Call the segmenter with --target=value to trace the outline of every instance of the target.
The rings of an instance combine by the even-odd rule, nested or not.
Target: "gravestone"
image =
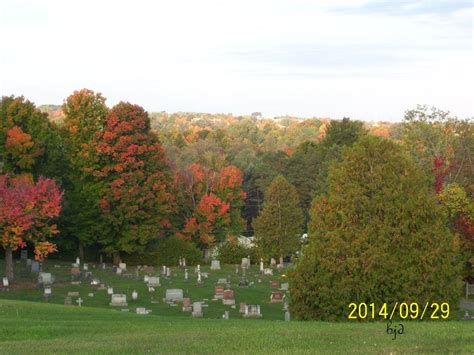
[[[233,290],[225,290],[223,294],[223,296],[222,303],[225,305],[235,305],[235,301],[234,292]]]
[[[26,259],[26,264],[27,266],[31,266],[32,264],[32,260],[30,259]]]
[[[270,283],[270,288],[278,288],[276,289],[280,288],[280,284],[279,281],[275,280],[272,280]]]
[[[225,320],[228,320],[229,318],[229,311],[225,311],[223,316],[221,317]]]
[[[225,278],[219,278],[216,284],[219,285],[226,285],[228,284],[228,280]]]
[[[214,298],[217,299],[223,299],[224,293],[224,287],[222,286],[215,286],[215,293]]]
[[[165,297],[166,301],[178,302],[182,302],[183,300],[183,290],[181,289],[167,289],[166,291],[166,295]]]
[[[144,278],[144,282],[147,283],[149,282],[149,275],[145,275]]]
[[[264,271],[264,275],[273,275],[273,269],[269,268],[265,268]]]
[[[70,296],[66,296],[64,301],[64,305],[72,305],[72,298]]]
[[[221,269],[220,262],[219,260],[212,260],[210,269],[213,270],[219,270]]]
[[[49,301],[50,298],[52,294],[52,290],[51,287],[47,286],[44,289],[44,294],[43,294],[45,301]]]
[[[26,250],[21,250],[20,254],[20,258],[22,261],[26,261],[28,258],[28,251]]]
[[[71,291],[69,292],[68,292],[67,296],[70,297],[79,297],[79,292],[77,291]]]
[[[149,277],[148,280],[148,286],[151,287],[159,287],[160,285],[160,277]]]
[[[185,312],[192,312],[192,306],[190,300],[190,298],[183,298],[183,304],[182,311]]]
[[[287,283],[282,283],[280,289],[282,291],[288,291],[289,289],[289,283],[285,282]]]
[[[116,274],[118,275],[122,275],[123,270],[120,268],[116,268]]]
[[[76,301],[76,303],[77,303],[79,307],[81,307],[83,302],[82,298],[78,298]]]
[[[281,292],[272,292],[271,295],[270,299],[271,303],[279,302],[283,302],[283,293]]]
[[[88,264],[86,263],[83,264],[83,269],[84,271],[88,271],[89,269]]]
[[[119,267],[122,271],[126,271],[127,270],[126,263],[119,263]]]
[[[72,280],[73,281],[74,281],[79,279],[81,275],[81,271],[79,267],[75,267],[71,268],[70,272]]]
[[[285,313],[285,321],[290,321],[290,313],[291,312],[287,311]]]
[[[138,299],[138,294],[136,290],[133,290],[132,295],[132,300],[135,301]]]
[[[126,299],[126,295],[124,294],[113,294],[112,297],[111,301],[110,306],[119,307],[124,307],[128,305]]]
[[[167,278],[171,277],[171,270],[168,266],[166,269],[166,277],[169,277]]]
[[[3,287],[5,287],[5,288],[9,286],[9,281],[7,277],[4,277],[3,280]]]
[[[96,278],[94,278],[93,280],[92,278],[91,285],[94,286],[98,286],[100,284],[100,280]]]
[[[242,258],[241,265],[242,268],[249,268],[250,266],[250,259],[248,258]]]
[[[149,273],[155,273],[155,268],[151,266],[145,266],[143,269],[144,272]]]
[[[136,308],[136,314],[144,315],[148,315],[149,313],[149,311],[145,308]]]
[[[286,298],[284,301],[283,307],[283,311],[287,311],[289,310],[289,306],[288,301]]]
[[[239,313],[243,313],[241,314],[245,313],[245,311],[247,304],[245,303],[240,303],[240,306]]]
[[[113,295],[113,291],[114,292],[112,287],[108,287],[107,290],[107,294],[109,295]]]
[[[271,258],[270,264],[273,268],[276,264],[276,260],[273,258]]]
[[[261,318],[262,316],[261,312],[260,311],[260,305],[248,305],[245,307],[245,311],[243,317],[246,318]]]
[[[193,307],[192,316],[195,317],[203,317],[202,306],[201,302],[195,302],[193,303]]]
[[[35,261],[32,261],[31,264],[31,271],[37,273],[39,273],[40,269],[40,265],[39,262]]]
[[[40,272],[38,276],[38,284],[41,285],[45,286],[46,285],[51,285],[53,282],[53,278],[51,274],[52,273],[48,273]]]

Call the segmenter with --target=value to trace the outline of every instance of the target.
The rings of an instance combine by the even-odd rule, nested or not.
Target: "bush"
[[[155,252],[156,258],[156,265],[165,265],[169,266],[178,265],[180,256],[186,258],[186,265],[195,265],[201,263],[203,257],[202,253],[193,242],[183,240],[173,236],[162,240],[158,244]]]
[[[251,262],[255,263],[258,257],[257,257],[255,248],[248,248],[234,241],[227,241],[222,243],[218,248],[217,256],[221,262],[221,263],[226,264],[241,264],[241,259],[250,256]]]

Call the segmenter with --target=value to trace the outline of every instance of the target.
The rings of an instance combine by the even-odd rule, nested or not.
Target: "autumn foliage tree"
[[[243,230],[243,221],[240,214],[246,194],[242,191],[242,178],[240,170],[234,166],[228,166],[218,170],[211,169],[195,162],[183,171],[178,171],[175,176],[175,182],[178,193],[178,201],[182,212],[185,217],[183,229],[177,233],[178,237],[191,240],[203,247],[209,246],[230,236],[235,236]]]
[[[113,255],[115,264],[120,260],[120,252],[130,253],[143,251],[146,245],[151,241],[163,236],[170,227],[169,217],[173,209],[174,196],[169,192],[170,175],[168,166],[164,156],[164,151],[158,139],[150,130],[150,121],[147,113],[139,106],[121,102],[110,110],[107,116],[104,129],[97,132],[94,141],[94,145],[98,159],[97,163],[87,169],[94,175],[98,192],[100,196],[99,204],[102,218],[105,222],[104,229],[98,237],[98,241],[104,248],[105,252]]]
[[[270,257],[279,257],[282,263],[283,257],[291,254],[299,250],[300,244],[300,239],[303,229],[304,217],[296,188],[287,181],[283,176],[279,175],[272,182],[265,192],[264,206],[259,216],[254,220],[253,225],[255,233],[256,242],[263,255]]]
[[[311,212],[308,246],[303,249],[303,254],[290,283],[291,293],[291,311],[298,319],[347,319],[349,302],[393,305],[401,300],[423,304],[427,302],[448,302],[453,306],[458,304],[461,282],[458,238],[447,228],[447,214],[445,208],[439,204],[432,187],[432,180],[398,144],[382,138],[368,136],[360,139],[352,148],[346,150],[342,161],[331,168],[328,180],[328,193],[315,199]]]
[[[35,183],[30,175],[13,176],[8,174],[0,175],[0,242],[6,253],[6,274],[9,279],[13,279],[13,267],[12,252],[19,248],[25,248],[27,241],[35,245],[35,258],[40,261],[50,253],[56,251],[56,246],[50,240],[58,231],[56,224],[52,223],[61,211],[61,200],[62,194],[59,190],[54,180],[41,178]]]

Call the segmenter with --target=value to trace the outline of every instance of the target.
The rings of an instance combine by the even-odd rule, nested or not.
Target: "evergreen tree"
[[[342,162],[336,164],[330,169],[328,194],[315,199],[311,212],[308,246],[303,249],[303,254],[291,281],[291,311],[298,319],[346,319],[350,302],[374,303],[380,307],[384,302],[393,305],[397,302],[416,302],[421,305],[427,302],[449,302],[452,308],[457,306],[460,288],[460,272],[457,254],[457,240],[447,227],[447,213],[437,200],[432,188],[432,181],[402,148],[391,141],[367,135],[345,152]]]
[[[271,183],[265,193],[264,206],[259,216],[254,220],[253,225],[257,244],[263,255],[270,257],[280,257],[281,262],[283,257],[291,254],[299,250],[300,243],[299,242],[303,228],[304,217],[301,209],[297,191],[283,176],[278,175]]]

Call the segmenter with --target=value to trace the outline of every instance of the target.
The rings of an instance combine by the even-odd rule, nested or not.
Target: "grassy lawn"
[[[106,309],[87,307],[75,307],[22,301],[0,300],[0,353],[16,354],[21,353],[165,353],[173,352],[214,353],[242,352],[249,353],[289,353],[340,352],[381,353],[432,352],[471,353],[474,349],[474,328],[471,322],[463,321],[425,322],[405,322],[406,333],[393,340],[385,332],[385,323],[348,323],[261,321],[239,319],[223,320],[195,319],[161,316],[143,316]]]
[[[11,285],[10,292],[0,292],[0,353],[148,353],[188,352],[193,353],[237,353],[289,353],[339,352],[380,353],[432,352],[474,353],[474,321],[404,321],[405,333],[394,340],[386,333],[386,322],[357,323],[345,322],[336,323],[320,322],[285,322],[281,303],[270,303],[270,280],[287,281],[286,276],[275,270],[275,276],[261,276],[254,265],[247,273],[249,281],[254,283],[248,288],[236,287],[240,277],[235,271],[235,266],[226,266],[220,271],[210,271],[208,266],[203,266],[202,270],[209,273],[209,278],[204,278],[204,287],[197,287],[193,266],[189,268],[189,280],[184,282],[184,271],[174,267],[172,277],[168,279],[161,276],[162,286],[150,294],[143,280],[143,271],[136,280],[134,268],[128,277],[114,275],[110,268],[102,270],[96,265],[89,264],[94,276],[114,288],[114,293],[126,293],[129,313],[109,306],[110,299],[105,290],[96,290],[85,280],[79,285],[72,285],[69,271],[72,264],[49,260],[44,265],[44,271],[51,272],[56,277],[51,300],[47,304],[43,299],[43,291],[36,286],[36,274],[29,274]],[[162,301],[166,288],[182,288],[191,301],[203,301],[210,306],[203,308],[205,319],[193,319],[190,313],[182,313],[181,306],[173,307]],[[230,277],[237,304],[236,308],[222,305],[220,300],[212,301],[216,279]],[[239,302],[261,305],[263,320],[243,319],[239,311]],[[63,306],[65,296],[72,291],[77,291],[84,302],[80,309],[73,300],[73,305]],[[134,314],[136,306],[153,310],[148,316]],[[27,268],[23,263],[15,263],[16,275]],[[138,301],[131,301],[131,294],[134,289],[139,293]],[[225,310],[230,312],[230,320],[220,319]],[[0,271],[4,267],[0,261]]]

